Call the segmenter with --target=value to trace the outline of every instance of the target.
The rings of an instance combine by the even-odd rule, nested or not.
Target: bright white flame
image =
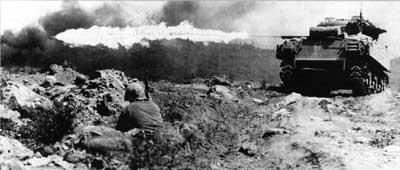
[[[104,27],[94,26],[88,29],[70,29],[56,35],[55,38],[75,46],[88,45],[96,46],[94,45],[102,44],[111,48],[118,48],[119,44],[123,46],[128,47],[135,43],[145,44],[144,39],[152,40],[165,39],[188,39],[195,42],[222,42],[227,43],[235,39],[246,39],[249,37],[247,33],[239,32],[234,32],[228,33],[217,30],[205,29],[198,29],[186,21],[185,21],[176,26],[167,27],[165,23],[162,23],[158,25],[146,25],[138,27],[127,27],[123,28],[113,27]]]

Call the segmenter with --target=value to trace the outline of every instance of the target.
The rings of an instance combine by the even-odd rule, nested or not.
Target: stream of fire
[[[174,39],[187,39],[196,42],[222,42],[227,43],[236,39],[246,39],[250,36],[244,32],[224,32],[220,30],[206,29],[200,29],[195,27],[187,21],[182,21],[178,26],[166,26],[166,23],[161,23],[157,25],[145,25],[137,27],[123,27],[125,28],[103,26],[105,27],[93,26],[88,29],[70,29],[56,35],[55,38],[65,42],[74,46],[103,44],[104,45],[111,48],[116,48],[120,45],[128,47],[135,43],[140,43],[143,45],[147,45],[145,40]]]

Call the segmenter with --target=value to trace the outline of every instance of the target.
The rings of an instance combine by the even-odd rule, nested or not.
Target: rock
[[[287,105],[293,103],[294,103],[301,99],[302,96],[300,94],[296,93],[292,93],[290,94],[285,97],[284,98],[282,103],[283,105]]]
[[[23,163],[17,160],[9,160],[11,161],[1,160],[0,158],[0,169],[3,170],[24,170],[28,169],[22,164]]]
[[[260,104],[264,102],[263,100],[255,98],[251,99],[253,100],[253,102]]]
[[[63,168],[64,169],[72,169],[73,165],[63,160],[62,157],[61,157],[57,155],[51,155],[51,156],[40,158],[32,158],[26,161],[26,164],[30,165],[32,167],[39,167],[42,169],[46,169],[52,167],[50,168],[56,167],[58,166]],[[56,166],[52,165],[55,164]]]
[[[37,84],[34,84],[31,86],[30,87],[32,90],[33,91],[38,94],[42,94],[47,90],[45,88]]]
[[[50,146],[45,146],[43,149],[42,153],[45,155],[43,156],[52,155],[56,152],[55,149]]]
[[[327,99],[322,99],[318,104],[322,110],[323,109],[325,112],[329,112],[328,107],[328,105],[332,104],[332,101],[328,101]]]
[[[221,95],[222,95],[223,99],[230,101],[234,100],[236,99],[235,95],[233,95],[231,91],[225,86],[219,85],[215,85],[215,92]]]
[[[20,115],[20,113],[19,112],[7,109],[5,105],[0,104],[0,118],[4,119],[8,119],[13,121],[13,122],[18,124],[22,124],[21,120],[19,119]]]
[[[36,167],[48,165],[51,161],[51,157],[35,158],[36,157],[29,159],[27,162],[27,164],[33,167]]]
[[[160,164],[163,165],[165,165],[171,162],[172,162],[173,159],[171,159],[173,158],[167,155],[165,155],[162,157],[161,158],[160,162],[161,160]]]
[[[86,157],[85,153],[76,151],[72,151],[74,152],[70,152],[65,156],[65,160],[71,163],[75,164],[83,161],[83,159],[84,161]]]
[[[70,94],[72,89],[76,87],[73,85],[68,85],[66,86],[56,86],[52,88],[47,90],[45,94],[47,96],[52,99],[57,98],[57,99],[62,98],[65,96],[71,95]]]
[[[274,120],[276,120],[281,119],[286,117],[290,117],[290,113],[286,108],[282,108],[277,111],[273,113],[272,118]]]
[[[106,83],[107,87],[114,88],[118,90],[124,90],[126,85],[128,84],[128,80],[124,73],[120,71],[109,69],[105,69],[107,70],[103,70],[95,71],[98,73],[97,77],[102,80],[106,81]]]
[[[197,130],[198,132],[198,128],[197,126],[193,124],[186,123],[182,125],[181,124],[180,131],[180,132],[185,139],[186,137],[186,139],[192,136],[196,133]]]
[[[50,101],[46,98],[42,96],[41,96],[34,92],[29,88],[24,85],[14,82],[7,82],[7,86],[0,91],[2,91],[3,99],[10,101],[15,99],[16,104],[21,105],[19,106],[35,107],[39,105],[45,107],[49,107],[52,105]]]
[[[262,137],[264,138],[268,138],[273,136],[275,135],[282,134],[286,134],[287,132],[286,130],[277,128],[272,128],[265,130]]]
[[[359,131],[363,129],[359,126],[355,126],[350,129],[357,131]]]
[[[45,88],[53,87],[54,85],[57,81],[56,77],[54,76],[53,76],[47,75],[49,76],[45,76],[45,79],[43,83],[39,85]]]
[[[73,84],[77,76],[81,74],[70,68],[65,68],[61,66],[54,64],[50,66],[50,74],[51,74],[56,78],[57,82],[60,82],[67,85],[68,84]]]
[[[130,130],[126,132],[124,132],[125,137],[126,136],[131,136],[131,137],[135,136],[139,133],[140,133],[141,130],[139,129],[135,128]]]
[[[241,148],[240,146],[239,152],[240,152],[248,156],[255,156],[257,152],[257,146],[255,141],[251,142],[246,142],[242,143]]]
[[[211,84],[214,85],[220,85],[227,86],[231,86],[231,82],[229,80],[228,76],[224,75],[220,75],[222,76],[213,76],[211,80]]]
[[[56,155],[52,155],[47,157],[34,157],[34,153],[16,140],[7,138],[7,137],[0,136],[0,169],[7,168],[12,170],[19,169],[47,169],[52,168],[50,169],[58,168],[54,166],[55,165],[64,169],[72,169],[72,164],[69,163],[62,160],[62,157]]]
[[[353,143],[354,141],[354,143],[367,144],[371,142],[371,139],[361,136],[357,137],[355,138],[357,139],[354,139]]]
[[[15,158],[21,160],[28,158],[33,156],[34,152],[27,148],[18,141],[14,139],[10,139],[6,137],[2,136],[0,136],[0,160],[4,159],[9,160]]]
[[[89,77],[85,75],[81,74],[78,74],[75,79],[74,82],[76,85],[82,85],[86,83],[89,79]]]

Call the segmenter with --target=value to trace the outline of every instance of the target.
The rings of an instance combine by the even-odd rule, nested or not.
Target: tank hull
[[[293,56],[284,58],[281,65],[282,69],[280,75],[283,82],[286,87],[291,90],[303,93],[315,92],[318,93],[327,93],[332,90],[345,89],[353,90],[354,94],[361,95],[376,93],[382,91],[388,82],[388,77],[387,72],[389,68],[383,62],[379,62],[376,58],[369,53],[362,51],[364,47],[361,46],[356,48],[358,50],[345,50],[349,43],[360,42],[346,39],[327,39],[323,41],[319,40],[312,40],[304,39],[301,44],[300,49]],[[385,58],[384,54],[378,57]]]

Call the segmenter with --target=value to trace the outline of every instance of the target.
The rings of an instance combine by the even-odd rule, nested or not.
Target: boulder
[[[20,119],[19,120],[20,114],[19,112],[7,109],[7,107],[1,104],[0,105],[0,118],[4,119],[8,119],[13,121],[14,122],[18,124],[22,124],[22,123]]]
[[[273,136],[276,135],[281,134],[285,134],[288,132],[284,129],[278,128],[268,128],[270,129],[266,129],[264,132],[262,137],[264,138],[268,138]]]
[[[43,169],[63,169],[68,170],[73,168],[73,164],[71,164],[63,160],[63,158],[57,155],[51,155],[51,156],[39,158],[34,157],[24,162],[32,169],[32,168]],[[59,168],[60,167],[62,168]]]
[[[44,107],[48,107],[51,106],[51,102],[46,98],[34,92],[29,88],[22,84],[14,82],[7,82],[7,86],[5,88],[1,89],[3,97],[3,99],[10,101],[10,100],[14,98],[16,103],[21,106],[34,107],[38,106],[39,105]]]
[[[18,141],[14,139],[10,139],[4,136],[0,136],[0,170],[7,169],[14,170],[37,169],[73,169],[73,165],[63,160],[63,158],[57,155],[51,155],[47,157],[42,157],[39,155],[35,155],[31,150],[27,148]]]
[[[85,160],[86,158],[86,154],[82,152],[76,151],[71,151],[73,152],[69,152],[65,157],[65,160],[71,163],[79,163]]]
[[[217,85],[230,86],[232,85],[230,81],[229,80],[228,76],[224,75],[220,75],[222,76],[213,76],[211,80],[211,84],[213,85]]]
[[[54,85],[57,81],[56,77],[54,76],[53,76],[47,75],[49,76],[45,76],[45,78],[44,82],[40,85],[45,88],[51,87],[55,86]]]
[[[220,94],[223,98],[224,99],[230,101],[237,100],[236,96],[234,95],[230,89],[225,86],[219,85],[215,85],[215,89],[216,93]]]
[[[0,163],[2,159],[3,160],[19,159],[20,160],[32,157],[34,153],[29,149],[27,148],[17,140],[8,138],[3,136],[0,136]]]
[[[99,80],[104,82],[105,83],[107,88],[114,88],[114,89],[123,91],[125,90],[125,86],[128,84],[128,80],[124,73],[120,71],[109,69],[105,70],[99,70],[95,72],[97,72],[97,76]]]
[[[256,142],[252,141],[254,142],[244,141],[246,142],[243,142],[239,150],[239,152],[240,152],[248,156],[255,156],[257,152],[257,147]]]
[[[253,102],[258,103],[256,104],[260,104],[264,102],[263,100],[255,98],[252,98]]]
[[[68,84],[74,84],[76,77],[80,75],[78,72],[70,68],[65,68],[61,66],[54,64],[50,66],[50,74],[54,76],[55,77],[57,82],[60,82],[67,85]]]
[[[81,74],[80,74],[78,75],[77,75],[74,81],[75,84],[79,86],[79,85],[83,85],[87,83],[86,82],[89,80],[89,77],[85,75]]]
[[[23,165],[23,163],[17,160],[0,160],[0,169],[3,170],[24,170],[28,169]]]
[[[296,93],[292,92],[294,93],[288,94],[290,95],[285,96],[282,102],[282,104],[286,106],[287,105],[294,103],[295,103],[300,100],[302,96],[300,94]]]

